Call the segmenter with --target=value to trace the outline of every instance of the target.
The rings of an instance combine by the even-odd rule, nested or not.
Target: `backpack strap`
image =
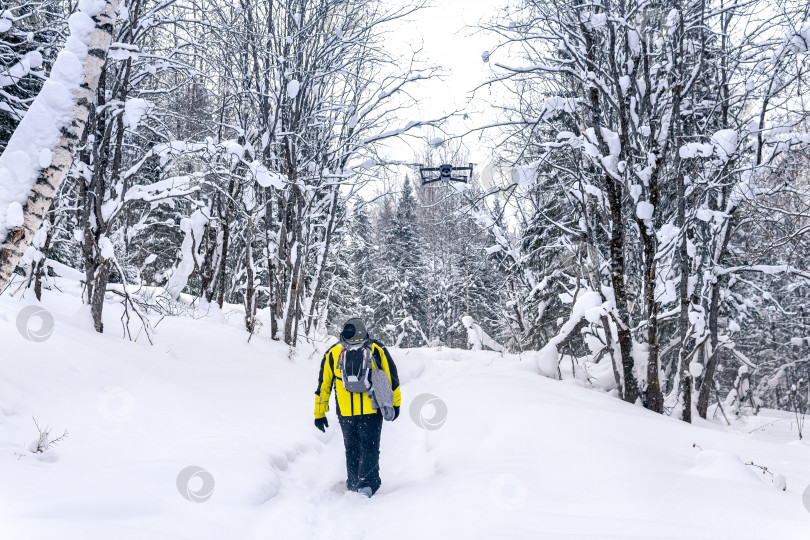
[[[373,348],[375,344],[373,341],[369,340],[368,350],[370,351],[372,363],[375,367],[375,369],[379,370],[383,370],[381,363],[377,363],[377,358],[374,353]]]
[[[338,362],[338,366],[340,370],[341,374],[341,377],[345,376],[343,374],[345,366],[345,359],[346,351],[345,347],[342,347],[342,349],[339,355]]]

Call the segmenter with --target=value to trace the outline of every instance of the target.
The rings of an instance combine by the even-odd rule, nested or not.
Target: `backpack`
[[[385,420],[392,421],[394,416],[393,392],[387,375],[381,366],[377,366],[371,348],[371,341],[367,340],[355,348],[343,346],[338,363],[342,376],[343,387],[350,393],[369,393],[372,400],[372,407],[376,410],[380,410]],[[376,365],[376,369],[371,368]]]
[[[370,340],[366,340],[358,346],[351,347],[343,346],[338,363],[342,376],[343,387],[349,392],[354,393],[364,393],[369,391],[371,387],[370,372],[372,370],[373,356]]]

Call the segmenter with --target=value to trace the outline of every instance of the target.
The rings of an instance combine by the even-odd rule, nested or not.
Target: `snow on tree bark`
[[[90,1],[79,1],[79,10],[70,17],[71,34],[64,49],[53,66],[51,76],[10,139],[0,159],[0,290],[8,283],[17,264],[42,224],[53,199],[73,161],[77,145],[95,101],[95,92],[111,41],[120,0]],[[24,203],[24,225],[9,229],[5,219],[10,205]]]

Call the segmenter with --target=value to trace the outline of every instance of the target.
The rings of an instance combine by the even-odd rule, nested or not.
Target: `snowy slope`
[[[802,493],[810,483],[810,444],[795,442],[788,417],[739,421],[731,428],[705,421],[693,426],[652,414],[594,390],[537,376],[535,360],[487,352],[418,349],[393,351],[403,384],[403,415],[384,426],[381,464],[383,487],[372,500],[345,491],[342,439],[333,412],[326,435],[313,428],[311,411],[320,357],[327,344],[305,345],[293,353],[260,335],[247,344],[239,313],[210,312],[206,318],[168,318],[159,323],[155,345],[122,341],[117,306],[108,305],[105,335],[96,335],[71,283],[62,283],[63,294],[47,291],[43,304],[55,319],[53,334],[43,342],[27,341],[16,329],[17,314],[33,300],[0,295],[0,539],[306,539],[310,538],[437,539],[461,538],[789,540],[810,538],[810,512],[802,505]],[[212,496],[206,502],[190,502],[178,492],[178,474],[188,466],[203,467],[214,481]],[[446,422],[437,429],[422,429],[408,409],[425,392],[437,396],[447,408]],[[31,416],[58,435],[67,428],[69,437],[44,454],[32,454],[28,447],[38,436]],[[787,478],[787,492],[768,485],[751,461]],[[190,480],[192,493],[207,486],[200,476]],[[434,417],[435,402],[421,409],[423,419]]]

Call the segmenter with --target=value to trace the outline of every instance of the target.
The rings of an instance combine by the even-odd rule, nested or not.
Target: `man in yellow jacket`
[[[325,415],[329,410],[329,399],[334,386],[338,418],[343,433],[346,457],[347,475],[346,489],[358,492],[370,497],[379,489],[381,482],[379,474],[379,449],[384,409],[387,420],[395,420],[399,415],[401,393],[397,370],[389,352],[382,344],[369,338],[365,325],[361,319],[353,318],[346,322],[341,333],[340,342],[327,351],[321,363],[315,401],[315,427],[325,432],[328,422]],[[369,396],[371,370],[381,370],[385,372],[393,395],[393,410],[386,410],[386,405],[379,404],[376,396]],[[371,392],[383,396],[382,392]]]

